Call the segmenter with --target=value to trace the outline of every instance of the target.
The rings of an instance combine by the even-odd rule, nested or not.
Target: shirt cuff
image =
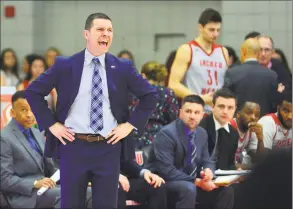
[[[140,172],[139,176],[142,177],[144,177],[144,173],[147,171],[150,171],[147,169],[142,169]]]
[[[126,123],[129,123],[133,128],[133,129],[137,131],[138,129],[130,123],[128,122]]]

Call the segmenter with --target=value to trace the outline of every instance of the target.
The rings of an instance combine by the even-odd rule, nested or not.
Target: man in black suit
[[[278,82],[279,86],[280,86],[286,89],[280,93],[283,95],[286,93],[292,94],[292,78],[289,72],[289,69],[286,69],[286,67],[280,60],[276,59],[273,58],[274,50],[275,50],[274,43],[273,39],[269,36],[263,35],[256,37],[259,41],[260,45],[260,52],[258,58],[259,63],[265,67],[269,68],[277,74]],[[272,105],[272,110],[269,112],[276,112],[277,110],[277,105],[280,101],[281,96],[280,94],[275,96],[278,101],[274,101]]]
[[[242,106],[247,101],[258,103],[261,107],[261,116],[265,114],[270,113],[272,109],[272,105],[277,99],[278,91],[277,93],[278,85],[277,74],[271,70],[267,68],[260,65],[257,60],[258,56],[260,52],[260,45],[258,40],[254,38],[249,39],[245,40],[241,47],[241,61],[243,64],[233,67],[226,72],[224,82],[224,87],[230,89],[236,96],[237,94],[238,107]]]
[[[250,38],[255,38],[259,40],[261,49],[258,58],[259,63],[265,67],[266,67],[272,70],[277,73],[278,79],[278,83],[283,85],[286,87],[284,91],[291,91],[292,85],[292,77],[290,73],[290,69],[281,61],[277,59],[273,58],[274,53],[275,51],[274,42],[272,38],[272,37],[264,35],[256,31],[252,31],[245,36],[245,40],[249,39]],[[272,112],[276,112],[276,109],[273,111]]]
[[[219,188],[213,183],[212,179],[214,175],[214,165],[211,161],[209,156],[208,149],[207,133],[204,129],[198,126],[203,116],[204,101],[197,95],[191,95],[184,98],[182,104],[180,111],[180,118],[161,129],[157,134],[154,144],[155,163],[158,173],[167,181],[166,185],[168,192],[168,201],[176,200],[176,208],[194,209],[196,201],[199,202],[200,206],[205,209],[213,208],[214,209],[227,209],[233,207],[234,199],[234,190],[230,187]],[[169,198],[169,194],[173,197],[175,198]]]
[[[216,165],[216,169],[220,169],[224,170],[235,169],[235,156],[238,145],[238,141],[239,135],[236,129],[233,128],[229,123],[232,119],[236,109],[236,97],[232,92],[227,89],[219,89],[214,93],[213,98],[213,107],[212,114],[207,116],[201,121],[200,126],[204,128],[207,132],[208,136],[208,150],[212,160]]]
[[[278,76],[278,83],[281,83],[289,90],[290,85],[292,85],[292,81],[289,73],[284,64],[279,60],[273,58],[274,50],[275,49],[273,40],[270,36],[262,35],[261,35],[256,38],[259,40],[260,46],[260,53],[258,59],[259,63],[265,67],[266,67],[275,71]]]
[[[147,169],[142,169],[134,160],[125,161],[121,162],[121,173],[119,177],[118,203],[118,209],[126,209],[126,200],[133,200],[138,203],[142,204],[147,203],[148,207],[152,209],[167,209],[167,204],[166,187],[164,186],[165,182],[161,177],[153,173]]]

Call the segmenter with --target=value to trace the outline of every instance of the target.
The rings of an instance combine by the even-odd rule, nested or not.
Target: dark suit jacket
[[[278,104],[282,101],[282,96],[286,94],[288,94],[292,95],[292,74],[288,73],[289,69],[286,69],[285,65],[279,60],[275,59],[271,59],[272,67],[271,65],[271,70],[272,70],[277,73],[278,79],[278,83],[282,83],[285,87],[285,90],[281,93],[276,95],[276,98],[273,100],[276,101],[272,104],[272,108],[271,112],[277,112],[277,108]]]
[[[69,57],[57,57],[54,65],[29,85],[25,92],[28,101],[36,117],[41,131],[48,128],[57,122],[64,124],[70,108],[74,101],[78,93],[84,62],[85,50],[84,50]],[[137,128],[139,132],[143,131],[148,118],[157,103],[158,97],[156,90],[144,79],[138,74],[129,60],[118,58],[106,52],[105,62],[106,66],[107,80],[111,110],[118,123],[123,123],[127,121]],[[59,140],[48,131],[46,140],[45,155],[52,157],[59,157],[58,150]],[[54,87],[57,90],[58,98],[56,109],[56,114],[53,116],[44,99],[45,96],[49,94]],[[129,153],[132,160],[134,149],[131,141],[126,137],[122,142],[122,158],[127,159]],[[130,116],[128,106],[128,97],[130,91],[141,100],[136,109]]]
[[[222,144],[222,151],[218,154],[220,154],[218,162],[216,164],[216,169],[220,169],[224,170],[231,169],[235,169],[235,154],[238,146],[238,142],[239,136],[238,132],[229,124],[229,127],[230,133],[225,133],[227,134],[224,140],[221,144]],[[210,156],[211,156],[215,147],[216,139],[216,135],[215,124],[213,119],[213,115],[211,114],[202,119],[200,126],[204,128],[206,131],[208,135],[208,149]]]
[[[136,160],[128,160],[126,161],[121,161],[120,166],[121,174],[122,174],[128,177],[129,178],[137,178],[141,177],[139,175],[142,169],[135,161]]]
[[[229,89],[236,94],[238,103],[237,107],[241,107],[246,101],[251,101],[257,103],[261,106],[261,116],[271,112],[272,104],[276,98],[278,85],[277,74],[271,70],[262,66],[256,61],[248,61],[244,63],[236,66],[226,71],[225,76],[224,83],[224,87]]]
[[[1,151],[0,155],[1,165],[1,191],[5,193],[12,208],[34,208],[36,203],[36,194],[37,190],[32,188],[34,181],[46,177],[50,177],[56,170],[52,159],[41,158],[41,156],[35,153],[25,136],[17,127],[13,119],[8,125],[1,130]],[[44,150],[44,144],[45,140],[43,135],[36,129],[32,127],[32,132],[41,150]]]
[[[160,176],[167,181],[177,181],[181,180],[190,181],[194,181],[196,178],[196,176],[190,176],[183,172],[184,162],[187,155],[187,133],[185,133],[185,124],[180,118],[170,124],[164,127],[158,132],[154,141],[154,145],[155,163],[156,169]],[[211,161],[209,155],[208,151],[207,134],[205,130],[201,127],[197,127],[196,137],[197,157],[196,156],[197,167],[200,171],[200,167],[209,168],[214,172],[214,166]]]
[[[271,59],[271,63],[272,63],[271,69],[277,74],[278,78],[278,83],[282,83],[286,88],[287,90],[291,90],[292,84],[292,75],[288,72],[289,70],[288,68],[287,70],[285,66],[280,60],[276,59]]]

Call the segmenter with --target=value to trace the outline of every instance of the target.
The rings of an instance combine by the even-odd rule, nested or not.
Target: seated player
[[[268,150],[280,149],[287,148],[291,148],[292,144],[292,95],[290,94],[286,94],[285,96],[284,94],[284,98],[281,103],[281,104],[278,105],[278,110],[276,113],[272,113],[264,116],[257,122],[263,126],[263,135],[264,147]]]
[[[238,131],[239,135],[238,146],[235,157],[235,160],[238,168],[247,169],[252,166],[252,162],[255,162],[256,155],[261,153],[264,149],[263,138],[262,125],[256,122],[260,119],[260,108],[259,104],[252,102],[246,101],[243,106],[239,108],[235,118],[230,122],[233,127]]]

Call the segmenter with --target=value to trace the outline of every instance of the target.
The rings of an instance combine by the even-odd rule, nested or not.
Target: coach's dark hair
[[[212,22],[216,23],[220,23],[222,22],[222,18],[219,12],[211,8],[208,8],[204,10],[201,14],[199,18],[198,23],[202,25],[203,26],[204,26],[209,23]]]
[[[215,104],[218,97],[222,97],[228,99],[230,99],[231,98],[236,100],[234,101],[237,101],[236,98],[235,94],[228,89],[226,88],[222,88],[220,89],[219,89],[214,93],[213,98],[213,104]]]
[[[245,36],[244,40],[246,40],[250,38],[255,38],[261,35],[262,34],[256,31],[252,31],[250,32]]]
[[[196,95],[189,95],[185,97],[184,98],[182,101],[182,106],[187,102],[192,103],[196,103],[202,105],[203,107],[205,106],[205,102],[204,101],[200,96]]]
[[[110,18],[110,17],[103,13],[94,13],[90,15],[89,15],[86,21],[85,26],[85,30],[90,30],[92,26],[94,20],[97,19],[104,19],[112,21]]]
[[[15,102],[19,99],[26,99],[25,95],[24,90],[22,90],[15,92],[12,96],[11,102],[12,102],[13,105],[14,103]]]

